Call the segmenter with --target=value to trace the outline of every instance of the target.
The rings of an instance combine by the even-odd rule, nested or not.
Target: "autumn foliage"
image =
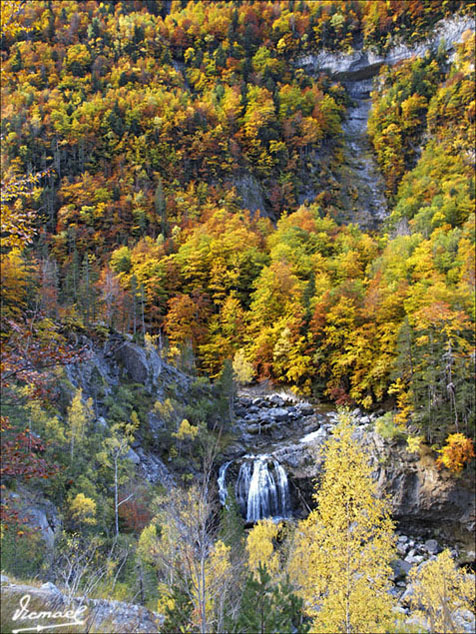
[[[475,456],[473,441],[469,438],[465,437],[462,433],[449,434],[445,446],[438,452],[441,454],[437,461],[438,465],[446,468],[455,473],[460,473],[463,469],[466,463],[470,462]]]
[[[199,370],[216,379],[227,359],[243,358],[247,365],[246,377],[288,383],[302,393],[370,409],[389,397],[402,424],[415,419],[431,442],[441,442],[452,430],[470,433],[475,408],[470,361],[473,349],[474,237],[472,148],[474,144],[474,39],[469,32],[451,62],[442,50],[381,69],[372,94],[373,107],[368,129],[386,184],[391,213],[382,232],[365,231],[348,221],[338,191],[323,173],[342,159],[341,125],[351,100],[344,85],[326,74],[310,73],[299,67],[301,57],[324,49],[349,53],[362,36],[365,47],[383,52],[402,36],[411,44],[426,36],[438,19],[473,10],[469,2],[183,2],[53,2],[3,2],[2,60],[2,270],[4,361],[6,374],[37,376],[48,355],[69,356],[65,332],[100,324],[142,339],[147,332],[160,338],[170,359],[178,360],[189,349]],[[329,157],[317,170],[316,155]]]

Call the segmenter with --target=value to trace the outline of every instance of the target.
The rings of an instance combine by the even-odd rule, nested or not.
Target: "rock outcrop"
[[[454,51],[454,45],[461,42],[465,31],[475,30],[475,19],[469,16],[465,16],[441,20],[436,26],[432,37],[421,42],[411,45],[404,42],[394,45],[384,56],[372,50],[359,49],[347,54],[324,51],[314,54],[302,56],[298,59],[296,65],[310,73],[327,72],[342,81],[350,81],[364,80],[375,76],[383,64],[392,65],[413,57],[423,57],[428,51],[435,52],[441,46],[451,53]]]
[[[41,626],[45,631],[49,631],[48,625],[52,626],[64,623],[73,622],[73,626],[66,627],[62,630],[57,629],[53,631],[73,631],[79,634],[101,632],[108,633],[112,632],[121,633],[148,633],[152,634],[160,631],[161,616],[141,606],[113,600],[95,599],[84,597],[75,597],[70,600],[52,583],[45,583],[40,587],[12,584],[8,578],[3,576],[1,590],[2,607],[1,632],[7,632],[24,627],[34,627]],[[24,605],[29,613],[50,612],[54,617],[18,619],[13,620],[15,614]],[[58,618],[53,615],[64,614],[69,611],[76,613],[76,618]]]
[[[145,395],[152,403],[156,400],[164,402],[172,385],[177,400],[186,403],[192,378],[167,363],[153,346],[143,347],[122,336],[116,334],[107,338],[101,347],[86,338],[81,342],[89,352],[81,363],[72,364],[66,367],[67,376],[73,387],[82,389],[84,399],[92,398],[97,419],[96,428],[104,429],[108,426],[106,399],[119,384],[134,384],[143,388]],[[159,482],[167,488],[175,483],[174,477],[161,459],[150,447],[160,443],[160,434],[164,432],[165,422],[155,410],[151,409],[147,415],[147,424],[138,431],[137,438],[128,457],[145,479],[152,483]],[[146,435],[150,439],[146,446],[142,441]]]

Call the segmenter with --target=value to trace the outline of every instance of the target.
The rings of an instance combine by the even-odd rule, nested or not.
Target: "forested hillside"
[[[433,457],[446,477],[474,476],[475,250],[475,66],[474,3],[461,0],[222,1],[152,0],[10,0],[1,2],[2,168],[1,293],[3,484],[2,520],[7,572],[61,582],[72,595],[79,590],[140,603],[166,616],[164,632],[186,624],[198,631],[256,631],[263,626],[248,616],[256,596],[267,596],[270,631],[338,631],[335,604],[318,612],[311,596],[322,591],[323,563],[318,558],[305,583],[298,572],[301,550],[322,536],[313,525],[331,520],[310,514],[297,538],[260,522],[246,536],[238,509],[231,507],[220,517],[202,490],[239,441],[234,406],[237,386],[269,384],[326,407],[343,406],[373,417],[383,438],[408,441],[411,452]],[[56,547],[41,545],[30,564],[22,559],[39,537],[25,526],[24,507],[42,501],[57,519]],[[356,620],[357,632],[389,627],[391,608],[382,598],[370,620]],[[376,505],[375,523],[382,523],[382,553],[389,553],[387,510]],[[83,548],[87,555],[77,576],[65,571]],[[194,543],[198,523],[212,542]],[[201,563],[201,580],[183,571]],[[336,437],[348,440],[345,414]],[[180,483],[174,499],[167,499],[167,487]],[[95,574],[92,588],[85,583],[94,560]],[[455,43],[448,34],[462,23]],[[195,526],[184,537],[182,525]]]

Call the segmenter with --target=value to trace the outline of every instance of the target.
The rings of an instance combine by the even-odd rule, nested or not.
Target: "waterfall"
[[[252,523],[264,518],[284,518],[290,515],[290,506],[288,480],[284,469],[277,460],[267,455],[262,455],[254,457],[246,457],[240,467],[235,486],[235,496],[241,512],[247,522]],[[226,480],[226,474],[230,461],[220,467],[218,481],[220,502],[224,505],[227,497]]]
[[[226,472],[228,468],[232,461],[228,461],[220,467],[217,481],[219,492],[219,500],[222,506],[225,506],[228,492],[226,486]]]
[[[248,492],[250,487],[252,462],[244,462],[241,466],[235,486],[235,496],[241,512],[243,516],[247,515]]]

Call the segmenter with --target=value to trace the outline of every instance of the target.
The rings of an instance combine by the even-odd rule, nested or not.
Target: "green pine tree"
[[[292,587],[287,579],[278,584],[274,584],[270,575],[265,566],[259,564],[257,579],[253,574],[248,575],[243,592],[240,609],[237,618],[227,624],[227,631],[239,633],[265,634],[288,632],[304,633],[309,631],[309,624],[303,621],[303,601],[293,593]]]

